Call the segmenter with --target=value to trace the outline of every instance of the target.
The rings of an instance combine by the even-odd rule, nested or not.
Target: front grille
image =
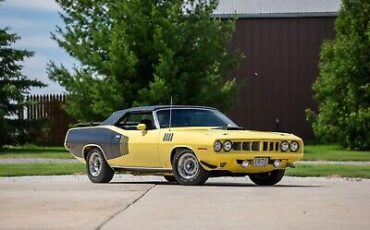
[[[254,151],[275,152],[278,152],[279,150],[280,142],[276,141],[234,141],[232,145],[233,152],[234,151],[239,151],[243,152]]]
[[[269,149],[269,151],[274,151],[274,142],[270,142]]]
[[[280,147],[279,143],[280,142],[275,142],[275,151],[279,151],[279,145]]]
[[[240,151],[241,149],[241,142],[233,142],[232,147],[232,149],[236,151]]]
[[[268,149],[268,142],[263,142],[263,151],[267,151]]]
[[[242,147],[243,151],[250,151],[250,142],[243,142]]]
[[[259,144],[260,146],[260,142],[255,141],[253,142],[252,143],[252,151],[259,151],[260,147]]]

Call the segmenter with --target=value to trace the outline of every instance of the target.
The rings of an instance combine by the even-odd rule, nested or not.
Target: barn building
[[[221,0],[217,9],[214,13],[215,17],[228,18],[237,16],[236,28],[231,44],[231,49],[237,49],[243,51],[246,57],[232,75],[236,77],[243,84],[238,97],[229,115],[241,126],[250,129],[281,131],[297,134],[307,140],[314,138],[311,126],[305,119],[305,109],[317,107],[313,99],[312,84],[318,76],[318,69],[320,49],[323,41],[334,37],[334,24],[335,18],[340,8],[340,0]]]

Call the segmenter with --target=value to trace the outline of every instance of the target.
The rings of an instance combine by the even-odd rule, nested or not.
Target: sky
[[[46,65],[51,60],[58,64],[62,64],[70,69],[78,62],[66,53],[63,49],[59,48],[56,42],[50,38],[50,33],[56,31],[56,25],[63,26],[63,22],[58,13],[62,10],[54,0],[5,0],[0,3],[0,28],[8,27],[10,32],[18,34],[22,38],[15,43],[14,48],[26,49],[34,52],[34,56],[25,60],[22,64],[24,67],[22,73],[31,79],[37,79],[49,85],[43,88],[32,88],[30,94],[48,94],[61,93],[65,92],[63,88],[56,83],[48,79],[46,71]]]

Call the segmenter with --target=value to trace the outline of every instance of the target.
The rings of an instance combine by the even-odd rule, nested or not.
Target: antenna
[[[171,127],[172,113],[172,102],[173,104],[172,100],[172,96],[171,95],[170,103],[170,107],[169,122],[169,131],[171,131]]]

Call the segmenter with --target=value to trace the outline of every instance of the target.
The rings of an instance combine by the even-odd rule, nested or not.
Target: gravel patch
[[[57,164],[76,163],[81,163],[76,159],[60,159],[42,158],[4,158],[0,159],[0,165],[3,164],[21,164],[38,163]]]

